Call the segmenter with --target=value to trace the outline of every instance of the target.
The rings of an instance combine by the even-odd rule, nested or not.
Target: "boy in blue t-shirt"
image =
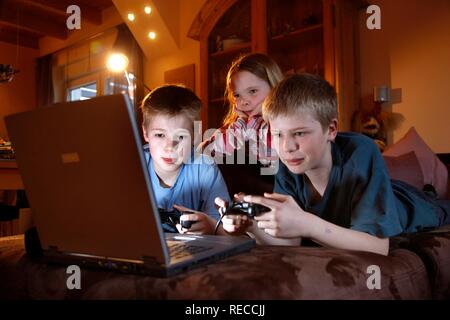
[[[208,234],[213,234],[216,222],[219,215],[214,203],[215,197],[229,198],[227,188],[223,178],[218,168],[212,160],[203,155],[194,155],[193,146],[194,121],[199,119],[200,115],[201,101],[192,91],[184,87],[176,85],[165,85],[155,89],[149,93],[142,103],[141,108],[143,115],[143,132],[144,138],[148,145],[144,146],[144,150],[151,182],[159,208],[170,212],[174,209],[195,211],[195,213],[181,215],[181,220],[195,221],[189,229],[185,229],[177,224],[177,228],[181,233]],[[218,233],[224,233],[220,228]]]
[[[403,233],[425,230],[447,223],[450,215],[449,201],[432,199],[408,184],[390,180],[382,157],[374,142],[368,137],[355,133],[337,133],[337,100],[334,88],[321,77],[307,74],[299,74],[288,77],[275,87],[264,103],[263,115],[270,124],[273,137],[273,145],[282,161],[275,182],[274,193],[262,196],[245,196],[244,200],[264,205],[273,210],[255,218],[256,223],[252,223],[244,216],[225,216],[223,222],[225,231],[238,234],[248,230],[261,244],[299,244],[302,237],[308,238],[319,244],[329,247],[372,252],[388,255],[390,237]],[[225,202],[216,198],[217,204],[223,206]]]

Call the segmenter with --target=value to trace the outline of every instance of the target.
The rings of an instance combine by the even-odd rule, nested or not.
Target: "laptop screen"
[[[168,263],[168,254],[144,159],[141,140],[131,104],[127,96],[121,95],[110,95],[77,102],[62,103],[47,107],[5,117],[7,129],[16,152],[16,158],[33,214],[33,218],[38,230],[43,249],[50,249],[62,252],[85,254],[126,259],[140,259],[144,256],[152,257],[160,263]]]

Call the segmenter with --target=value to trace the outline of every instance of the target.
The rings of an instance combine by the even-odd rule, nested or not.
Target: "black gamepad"
[[[180,223],[182,227],[187,229],[191,228],[192,224],[196,223],[198,221],[184,220],[180,220]],[[183,214],[192,213],[194,212],[183,212]]]
[[[187,229],[191,228],[192,224],[196,223],[198,221],[180,220],[181,215],[186,214],[191,214],[195,212],[189,211],[180,211],[174,208],[172,209],[174,210],[167,210],[160,208],[158,208],[160,216],[161,222],[163,225],[163,229],[168,232],[170,232],[177,233],[176,224],[180,223],[182,227]]]
[[[232,214],[243,214],[249,217],[249,218],[253,218],[265,212],[271,211],[271,209],[263,205],[242,201],[234,201],[230,206],[226,208],[225,215]]]

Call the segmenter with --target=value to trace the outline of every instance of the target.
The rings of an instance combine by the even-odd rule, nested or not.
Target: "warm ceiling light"
[[[129,13],[127,17],[128,17],[128,20],[133,21],[135,20],[135,15],[133,13]]]
[[[127,57],[123,54],[119,53],[114,53],[109,56],[107,62],[107,69],[113,72],[120,72],[125,71],[127,67],[129,62]]]
[[[148,33],[148,35],[150,39],[154,40],[156,37],[156,33],[152,31]]]
[[[150,14],[152,11],[151,7],[149,6],[145,6],[144,11],[146,14]]]

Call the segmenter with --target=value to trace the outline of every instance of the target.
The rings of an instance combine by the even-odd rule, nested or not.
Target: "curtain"
[[[49,105],[53,103],[54,101],[53,78],[52,75],[52,55],[50,54],[43,57],[37,59],[36,70],[36,107],[44,107]]]

